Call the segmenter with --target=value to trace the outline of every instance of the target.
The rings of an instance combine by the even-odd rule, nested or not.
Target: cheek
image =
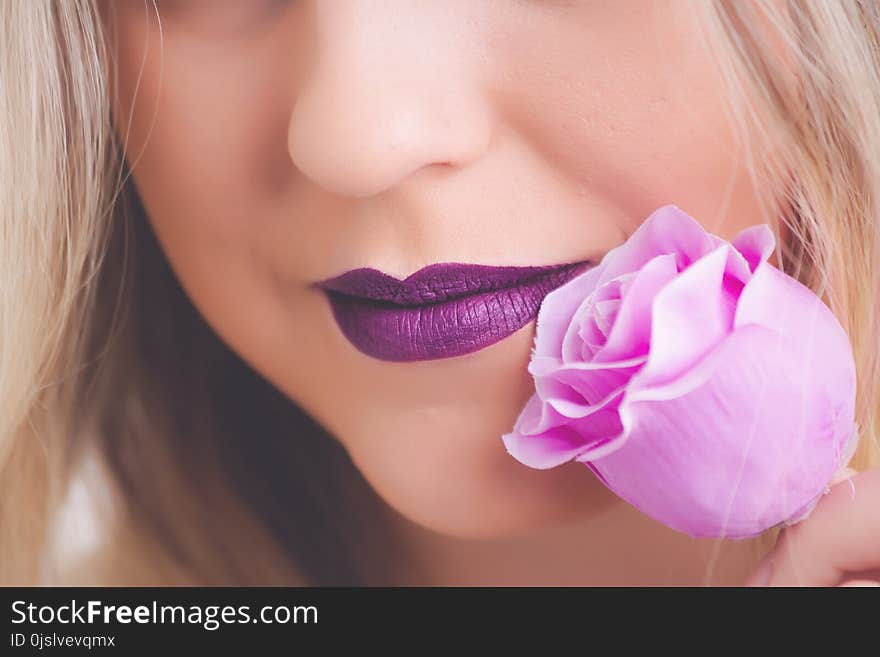
[[[702,222],[707,229],[729,238],[745,227],[762,220],[756,195],[745,165],[745,157],[728,114],[729,92],[711,55],[704,47],[695,3],[653,1],[627,4],[605,3],[572,11],[572,20],[533,25],[517,37],[521,48],[509,53],[512,70],[527,76],[507,100],[513,107],[540,107],[542,111],[523,114],[523,130],[534,134],[534,142],[543,145],[546,159],[557,163],[566,176],[577,181],[584,197],[602,200],[606,212],[622,218],[629,234],[657,207],[673,202]],[[753,145],[755,159],[764,156],[759,146]]]
[[[536,470],[523,466],[507,454],[501,441],[501,435],[509,430],[517,411],[510,402],[517,399],[516,391],[500,390],[499,394],[507,394],[507,401],[490,406],[458,400],[454,404],[431,406],[420,401],[396,412],[384,407],[362,407],[349,418],[343,415],[333,418],[330,424],[338,427],[354,463],[385,501],[409,520],[436,532],[457,537],[489,539],[508,535],[543,524],[579,518],[584,519],[607,509],[617,499],[581,464],[572,462],[551,470]]]
[[[145,11],[144,3],[132,0],[119,1],[101,11],[116,41],[110,64],[118,68],[113,115],[116,131],[125,142],[126,157],[139,192],[155,228],[173,253],[177,242],[211,244],[218,249],[236,244],[241,254],[254,245],[277,217],[278,202],[288,181],[291,167],[284,138],[298,70],[296,57],[277,52],[285,42],[268,34],[232,33],[210,38],[177,16],[186,9],[173,3],[161,4],[162,27],[153,11]],[[206,20],[215,15],[202,6],[195,11]],[[226,14],[239,3],[223,3]]]
[[[223,339],[251,363],[270,360],[268,334],[280,319],[276,276],[262,246],[273,232],[274,222],[285,220],[278,210],[290,169],[285,140],[295,58],[281,58],[271,50],[279,44],[277,39],[212,40],[186,31],[179,20],[164,18],[161,34],[155,17],[136,2],[119,2],[113,15],[105,13],[105,20],[111,20],[118,39],[111,63],[119,70],[113,114],[117,133],[125,140],[127,159],[136,188],[161,246],[190,299]]]
[[[253,242],[277,215],[276,209],[289,177],[291,165],[284,140],[288,117],[289,85],[284,83],[290,72],[275,64],[269,67],[271,52],[244,48],[237,49],[234,56],[218,52],[218,48],[165,34],[161,50],[154,45],[158,38],[154,31],[131,30],[130,40],[116,52],[121,82],[114,111],[117,133],[125,136],[127,158],[139,191],[152,218],[180,229],[237,241],[246,236]],[[142,69],[141,62],[144,44],[149,44]]]

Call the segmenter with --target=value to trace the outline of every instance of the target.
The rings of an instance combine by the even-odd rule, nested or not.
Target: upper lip
[[[348,271],[340,275],[317,283],[323,290],[395,305],[410,306],[442,302],[474,294],[504,289],[525,283],[533,279],[548,276],[563,276],[574,268],[586,265],[590,261],[578,261],[555,265],[522,266],[494,266],[458,263],[435,263],[418,270],[402,280],[373,268],[366,267]]]

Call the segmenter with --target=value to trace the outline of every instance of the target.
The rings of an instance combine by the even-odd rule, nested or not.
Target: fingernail
[[[748,584],[749,587],[764,587],[768,585],[773,571],[774,561],[772,557],[769,557],[764,560],[751,577]]]

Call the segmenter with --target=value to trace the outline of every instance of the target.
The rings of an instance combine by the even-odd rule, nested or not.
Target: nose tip
[[[288,125],[287,144],[289,157],[303,175],[333,194],[366,198],[396,186],[419,170],[431,167],[434,172],[467,165],[481,157],[487,150],[493,128],[487,80],[489,62],[484,50],[486,27],[480,11],[465,3],[460,10],[451,13],[446,3],[414,3],[407,0],[386,1],[381,9],[367,2],[316,2],[308,4],[307,33],[300,32],[303,66]]]
[[[335,194],[356,197],[371,196],[396,185],[417,171],[429,166],[462,167],[478,159],[488,146],[491,128],[484,109],[465,97],[445,94],[442,102],[431,102],[421,88],[413,87],[396,91],[384,89],[324,89],[312,88],[296,102],[289,124],[288,151],[295,166],[316,184]]]

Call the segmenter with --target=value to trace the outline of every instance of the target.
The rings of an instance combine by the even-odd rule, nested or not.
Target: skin
[[[157,3],[162,30],[150,2],[120,0],[101,7],[119,38],[113,57],[119,73],[113,120],[126,142],[134,180],[163,250],[197,309],[229,347],[327,428],[393,511],[400,537],[418,558],[400,573],[399,583],[695,584],[711,573],[714,583],[742,583],[754,564],[748,542],[695,541],[648,520],[612,495],[579,463],[539,472],[512,460],[499,442],[534,389],[527,369],[534,322],[487,349],[461,357],[416,363],[390,363],[363,356],[340,334],[325,298],[309,284],[366,265],[402,278],[429,263],[451,261],[501,265],[555,264],[600,256],[625,240],[656,207],[672,202],[727,239],[762,216],[726,114],[726,91],[700,41],[692,3],[671,1],[455,0],[163,0]]]

